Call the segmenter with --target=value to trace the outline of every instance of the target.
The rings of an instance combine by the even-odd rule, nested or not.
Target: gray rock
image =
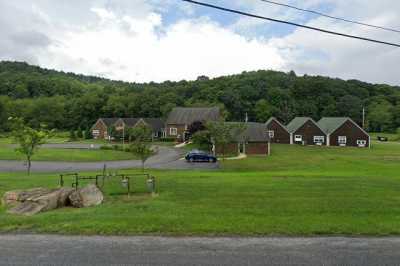
[[[46,194],[51,192],[52,190],[51,189],[43,188],[32,188],[34,189],[24,190],[18,190],[10,191],[5,193],[2,199],[2,204],[6,206],[12,206],[25,201],[30,198],[32,198]]]
[[[64,187],[60,189],[60,192],[58,200],[58,208],[71,205],[70,203],[69,196],[76,190],[72,188],[66,188]]]
[[[14,207],[9,210],[8,209],[8,213],[15,214],[26,215],[30,216],[38,213],[55,209],[58,207],[58,202],[60,194],[60,190],[56,189],[57,190],[52,190],[48,191],[43,189],[43,194],[36,193],[28,197],[24,197],[20,200],[17,201],[21,203],[19,203]],[[26,195],[28,194],[30,193],[26,193]]]
[[[103,202],[104,198],[103,194],[97,186],[93,184],[92,184],[87,185],[87,186],[77,190],[70,195],[69,198],[72,206],[79,208],[95,206],[100,204]]]
[[[66,206],[69,204],[69,195],[75,191],[74,189],[70,188],[51,189],[41,188],[29,189],[31,190],[22,191],[22,190],[6,192],[3,199],[7,206],[12,207],[6,212],[13,214],[26,215],[30,216],[38,213],[47,211]]]

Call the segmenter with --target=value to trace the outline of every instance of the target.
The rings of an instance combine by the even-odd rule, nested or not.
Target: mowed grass
[[[307,176],[326,177],[395,177],[400,176],[400,143],[393,142],[381,143],[373,142],[371,149],[365,148],[339,147],[325,147],[309,146],[287,145],[273,144],[271,148],[271,157],[261,156],[256,156],[250,157],[244,160],[228,160],[222,161],[225,170],[246,171],[262,171],[269,175],[285,177]]]
[[[46,148],[41,148],[32,158],[33,161],[55,161],[78,162],[87,162],[102,161],[125,160],[134,159],[136,158],[132,153],[120,151],[110,150],[70,149]],[[25,157],[20,153],[15,151],[15,148],[11,147],[7,145],[0,145],[0,160],[25,160]]]
[[[128,199],[117,179],[105,185],[106,202],[102,205],[94,208],[80,209],[67,208],[45,213],[32,217],[23,217],[6,214],[4,206],[0,208],[0,232],[14,232],[18,231],[42,233],[123,235],[147,234],[160,235],[256,235],[400,235],[400,144],[374,144],[373,149],[303,147],[284,145],[274,145],[272,157],[251,157],[242,161],[227,161],[222,163],[224,168],[218,171],[172,171],[148,170],[157,177],[159,195],[153,198],[147,192],[144,178],[138,176],[134,181],[134,194]],[[0,193],[17,188],[48,187],[58,187],[58,174],[35,174],[29,177],[22,173],[1,173],[0,178]],[[138,169],[120,173],[138,173]],[[96,173],[84,173],[88,175]]]

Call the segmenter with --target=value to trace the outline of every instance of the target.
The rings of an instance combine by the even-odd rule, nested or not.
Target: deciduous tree
[[[146,160],[149,158],[153,155],[154,152],[151,147],[152,144],[151,139],[152,129],[147,126],[143,124],[140,124],[132,129],[130,133],[133,140],[132,144],[130,146],[130,150],[134,155],[138,156],[141,161],[142,165],[142,170],[144,173],[144,168]]]
[[[21,118],[8,118],[12,123],[13,130],[12,132],[12,136],[19,146],[16,149],[16,151],[20,152],[26,157],[27,165],[27,172],[29,176],[30,174],[31,166],[31,162],[32,158],[39,149],[42,144],[46,143],[46,141],[50,136],[52,132],[48,131],[43,125],[40,129],[34,129],[26,125]]]

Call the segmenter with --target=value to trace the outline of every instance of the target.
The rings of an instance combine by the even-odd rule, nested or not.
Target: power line
[[[329,15],[316,11],[301,8],[291,5],[268,0],[260,0],[260,1],[272,4],[281,6],[286,7],[300,11],[306,12],[325,17],[346,22],[374,28],[393,32],[400,33],[400,30],[395,29],[386,27],[369,24],[353,20],[337,17]]]
[[[307,29],[321,32],[334,35],[350,38],[366,41],[382,44],[396,47],[400,47],[400,44],[392,43],[373,39],[346,34],[309,26],[304,25],[292,22],[281,20],[271,18],[253,14],[248,13],[241,11],[231,9],[206,3],[190,0],[183,0],[181,1],[187,2],[198,5],[220,10],[227,12],[233,13],[250,17],[266,20],[272,21],[274,22],[286,24]]]

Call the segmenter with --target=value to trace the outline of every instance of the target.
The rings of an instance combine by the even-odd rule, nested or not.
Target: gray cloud
[[[182,51],[174,50],[182,46],[178,42],[192,33],[181,30],[183,26],[167,25],[156,26],[145,24],[152,29],[146,32],[140,22],[147,20],[150,13],[164,14],[170,9],[179,7],[176,0],[40,0],[32,1],[14,0],[0,2],[0,59],[21,60],[34,64],[76,72],[95,73],[114,78],[132,79],[132,73],[141,73],[141,77],[159,79],[177,79],[188,78],[200,74],[217,75],[241,68],[232,68],[233,61],[226,64],[226,70],[222,66],[216,71],[213,66],[224,60],[228,62],[230,58],[220,58],[217,56],[225,51],[217,52],[214,57],[192,60],[194,64],[181,70],[178,64]],[[278,25],[240,18],[227,29],[231,32],[225,36],[239,42],[235,33],[245,36],[248,43],[256,42],[272,49],[271,56],[284,57],[283,65],[277,64],[284,70],[294,70],[298,73],[317,74],[345,78],[355,78],[373,82],[399,84],[398,63],[400,56],[400,49],[324,35],[299,29],[290,34],[267,41],[256,31],[261,27],[277,30]],[[362,0],[298,0],[292,2],[302,7],[317,8],[324,4],[329,4],[331,14],[386,26],[400,25],[400,17],[397,13],[400,8],[400,2],[395,0],[366,1]],[[342,32],[395,42],[400,42],[400,34],[379,31],[320,18],[308,20],[308,24]],[[259,1],[237,0],[232,1],[220,0],[220,4],[225,4],[266,15],[276,16],[284,19],[304,21],[304,14],[265,5]],[[111,33],[113,37],[122,40],[118,43],[112,43],[97,54],[80,53],[80,46],[86,45],[81,39],[97,45],[107,41],[105,36]],[[252,57],[258,51],[234,51],[243,57],[249,70],[264,66],[259,64],[257,58]],[[173,59],[168,69],[159,68],[152,72],[152,63],[157,67],[164,64],[150,59],[158,52],[158,59],[165,55],[166,51]],[[92,11],[93,8],[105,9],[117,17],[106,25],[101,24],[98,14]],[[186,12],[188,24],[193,19],[192,14],[199,14],[191,9]],[[208,32],[198,32],[206,36],[214,36],[213,42],[224,42],[213,35],[208,35],[211,28],[207,28]],[[114,49],[125,49],[126,55],[121,52],[114,53]],[[132,42],[130,47],[125,47],[121,41]],[[192,24],[205,24],[205,19]],[[126,16],[135,20],[122,20]],[[82,38],[90,33],[91,38]],[[192,32],[195,27],[187,26]],[[132,23],[139,23],[136,29]],[[210,68],[217,72],[210,74]],[[173,39],[177,44],[168,43]],[[104,28],[110,31],[105,33]],[[131,60],[127,57],[136,57]],[[204,40],[200,37],[199,42]]]

